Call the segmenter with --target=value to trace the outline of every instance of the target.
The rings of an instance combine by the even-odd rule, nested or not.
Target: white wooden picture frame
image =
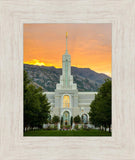
[[[75,1],[69,0],[14,0],[11,1],[7,0],[1,0],[0,3],[0,152],[0,160],[7,160],[70,160],[74,159],[79,160],[135,160],[135,0],[79,0]],[[112,101],[112,137],[23,137],[23,23],[112,23]]]

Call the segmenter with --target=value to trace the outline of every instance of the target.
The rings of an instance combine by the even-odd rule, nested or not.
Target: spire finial
[[[66,54],[67,52],[67,42],[68,36],[68,32],[66,32]]]

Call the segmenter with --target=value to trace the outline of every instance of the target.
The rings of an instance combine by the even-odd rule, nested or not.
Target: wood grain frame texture
[[[81,160],[135,160],[135,0],[79,0],[75,1],[71,0],[0,0],[0,152],[1,150],[0,160],[30,160],[28,159],[37,160],[74,160],[72,159]],[[23,23],[112,23],[112,77],[113,81],[112,90],[112,137],[23,137]]]

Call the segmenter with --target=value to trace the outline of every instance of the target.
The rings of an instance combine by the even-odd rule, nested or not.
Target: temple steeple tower
[[[56,89],[60,88],[61,89],[77,89],[77,88],[76,84],[73,84],[73,76],[71,74],[71,58],[70,54],[68,54],[67,44],[68,38],[68,32],[66,32],[66,49],[65,53],[62,57],[62,76],[60,76],[60,84],[57,84]]]
[[[70,80],[69,79],[71,75],[71,57],[68,53],[67,47],[68,33],[67,31],[66,33],[66,51],[62,58],[62,73],[64,82],[63,86],[64,84],[64,88],[69,88],[69,87],[70,83],[69,85]]]

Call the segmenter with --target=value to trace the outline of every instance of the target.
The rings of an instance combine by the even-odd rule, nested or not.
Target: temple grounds
[[[24,134],[24,136],[111,136],[111,133],[100,130],[93,129],[87,130],[72,130],[74,131],[68,130],[64,131],[54,130],[45,130],[41,129],[43,130],[26,131]]]

